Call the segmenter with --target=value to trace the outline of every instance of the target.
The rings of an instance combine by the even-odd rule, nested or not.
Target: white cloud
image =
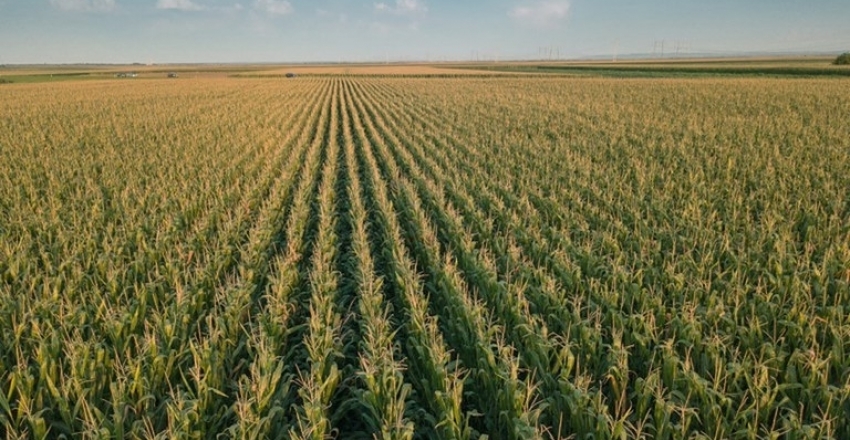
[[[427,7],[422,0],[396,0],[394,5],[392,5],[382,2],[374,4],[375,11],[397,14],[410,14],[423,12],[427,12]]]
[[[569,1],[559,0],[549,0],[533,3],[529,3],[513,8],[508,15],[520,22],[535,26],[548,27],[567,18],[570,10],[570,5]]]
[[[191,0],[158,0],[156,5],[157,9],[169,9],[187,11],[196,11],[203,10],[204,7],[195,3]]]
[[[278,15],[285,15],[293,12],[293,8],[290,2],[285,0],[256,0],[254,5],[256,9],[263,11],[269,14]]]
[[[113,10],[116,7],[115,0],[50,0],[50,4],[55,7],[67,11],[95,11],[100,12]]]

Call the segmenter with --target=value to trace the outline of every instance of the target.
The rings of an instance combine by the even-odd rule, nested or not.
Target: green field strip
[[[336,172],[334,183],[335,202],[333,215],[336,239],[334,265],[338,280],[338,285],[335,293],[334,308],[342,319],[339,334],[341,348],[337,362],[340,374],[338,389],[331,400],[330,419],[334,430],[350,438],[373,438],[368,433],[362,411],[355,403],[362,389],[362,384],[357,376],[358,364],[358,348],[362,340],[360,325],[362,319],[358,305],[358,266],[353,247],[351,209],[353,196],[349,190],[349,172],[348,142],[350,138],[346,137],[346,130],[350,129],[349,124],[344,85],[341,79],[334,78],[338,97],[336,105],[338,115],[333,138],[337,145]]]
[[[479,238],[474,245],[484,258],[480,262],[490,262],[483,266],[472,259],[468,252],[457,257],[468,262],[464,272],[473,276],[467,276],[494,311],[494,315],[512,321],[503,323],[508,330],[512,342],[518,347],[523,347],[519,353],[526,368],[533,369],[534,377],[542,382],[541,389],[538,395],[542,401],[548,398],[569,399],[571,395],[577,395],[572,399],[589,401],[587,393],[580,393],[570,383],[559,380],[558,374],[550,370],[550,360],[562,358],[554,364],[557,369],[567,368],[559,374],[569,374],[569,347],[540,336],[547,333],[535,316],[529,314],[530,305],[522,296],[527,286],[515,284],[521,268],[517,261],[511,262],[507,270],[503,265],[497,281],[494,261],[503,261],[511,250],[503,248],[493,252],[481,243],[499,243],[498,239],[492,242],[478,219],[471,233]],[[547,400],[547,410],[550,426],[556,434],[563,431],[564,427],[558,428],[559,423],[569,422],[576,431],[583,432],[592,432],[601,417],[607,417],[605,408],[601,408],[603,414],[592,415],[601,409],[585,408],[573,408],[574,417],[571,421],[566,412],[567,403]],[[415,136],[406,144],[410,152],[427,143]],[[448,194],[454,193],[450,179],[436,185],[443,186]],[[419,155],[413,162],[425,166],[429,159]],[[455,204],[455,209],[461,208],[459,212],[468,211],[468,207]],[[568,310],[561,306],[550,313]],[[402,111],[392,111],[391,115],[398,115]],[[462,248],[462,244],[455,243],[453,247]],[[568,318],[562,322],[577,322]],[[431,167],[431,175],[437,171]],[[443,151],[438,147],[435,154]],[[459,225],[446,227],[456,229]],[[432,207],[431,212],[440,211]]]
[[[385,267],[385,279],[389,280],[385,294],[393,305],[401,325],[397,330],[399,339],[404,349],[408,371],[406,376],[414,389],[414,399],[425,412],[416,414],[416,420],[424,420],[417,427],[417,438],[466,439],[476,437],[469,426],[470,418],[463,406],[463,388],[465,372],[458,368],[445,344],[436,319],[428,313],[428,300],[423,291],[424,287],[404,244],[403,232],[398,222],[396,211],[389,199],[388,189],[380,173],[372,146],[376,141],[373,129],[364,126],[359,110],[352,111],[362,180],[367,193],[366,200],[373,223],[377,226],[376,236],[380,239],[372,246],[378,265]]]
[[[200,371],[201,364],[206,365],[207,375],[203,376],[203,382],[197,380],[175,399],[170,407],[168,430],[174,432],[181,429],[222,430],[227,422],[226,414],[203,414],[200,405],[205,404],[207,408],[228,408],[222,403],[229,392],[230,378],[225,375],[235,373],[227,363],[236,364],[232,357],[237,357],[245,342],[239,340],[241,333],[240,327],[248,316],[244,309],[250,307],[253,286],[244,285],[256,281],[247,266],[258,264],[260,249],[269,244],[268,229],[271,225],[263,225],[263,216],[276,209],[275,204],[279,195],[273,189],[264,203],[253,208],[247,208],[246,212],[256,209],[266,211],[256,213],[258,222],[251,230],[239,257],[239,267],[224,281],[228,284],[216,285],[214,297],[210,299],[216,306],[196,302],[200,311],[209,310],[212,314],[199,318],[196,322],[207,325],[206,334],[186,335],[191,342],[190,349],[182,352],[191,354],[191,365],[183,366],[178,363],[175,368],[182,374],[194,368]],[[193,414],[201,414],[196,423],[217,423],[216,427],[194,425],[188,422],[181,423],[182,417]],[[286,176],[276,171],[284,162],[272,161],[268,172],[286,184]],[[182,309],[178,303],[172,318],[166,318],[165,323],[178,321],[180,316],[188,317],[189,310]],[[298,165],[297,147],[292,149],[293,155],[286,162],[291,168]],[[196,301],[203,297],[198,290],[194,295],[190,293],[186,296]],[[187,328],[191,333],[193,326],[197,332],[198,325],[189,324]],[[301,148],[299,154],[303,159],[307,148]],[[209,383],[217,375],[219,384]],[[249,255],[249,249],[256,251],[256,255]],[[206,390],[207,395],[202,395],[201,390]]]
[[[306,330],[310,290],[309,285],[310,262],[313,255],[318,224],[317,207],[314,202],[318,193],[328,149],[327,132],[330,125],[334,91],[329,82],[310,82],[314,93],[322,94],[323,98],[318,108],[319,115],[300,141],[309,146],[312,153],[303,167],[305,172],[295,189],[283,233],[279,238],[268,276],[268,283],[264,297],[267,307],[278,309],[287,319],[263,324],[279,343],[274,349],[278,370],[274,370],[272,379],[283,381],[285,386],[275,397],[274,413],[253,418],[261,420],[269,437],[287,436],[296,422],[298,379],[300,369],[304,367],[307,355],[302,345]],[[258,312],[258,319],[265,319],[267,315]]]
[[[560,375],[569,375],[571,354],[569,347],[547,338],[548,333],[536,316],[529,314],[530,304],[522,297],[527,285],[517,283],[516,278],[529,270],[522,262],[510,258],[510,248],[491,249],[481,243],[504,243],[504,238],[493,238],[482,225],[480,217],[472,221],[472,230],[465,234],[479,237],[475,244],[476,250],[486,257],[480,261],[491,263],[482,265],[474,260],[467,249],[458,258],[467,261],[465,271],[470,283],[477,286],[480,295],[508,330],[509,338],[515,346],[520,347],[519,354],[524,367],[533,371],[533,377],[542,382],[536,397],[547,404],[544,414],[548,415],[548,422],[555,435],[566,435],[564,426],[557,425],[566,422],[579,434],[593,432],[600,418],[609,417],[604,407],[601,414],[596,414],[601,408],[578,408],[575,403],[569,404],[563,401],[571,398],[577,400],[586,399],[590,404],[588,396],[583,395],[570,383],[559,379]],[[450,168],[427,167],[428,158],[418,155],[410,163],[417,163],[428,168],[432,176],[440,169]],[[469,200],[462,207],[456,198],[454,207],[465,216],[478,214],[469,212]],[[416,137],[407,144],[408,151],[412,152],[423,142]],[[454,181],[450,177],[437,184],[444,187],[447,193],[454,192],[449,182]],[[562,306],[543,313],[556,313],[568,310]],[[454,248],[464,248],[463,244],[453,243]],[[499,262],[500,269],[496,274],[495,262]],[[558,371],[551,371],[550,360],[553,364]],[[578,321],[567,317],[566,323]],[[438,208],[432,208],[429,212],[436,212]],[[459,228],[457,224],[448,228]],[[464,221],[466,227],[471,223]],[[530,293],[529,300],[535,296]]]
[[[329,111],[332,100],[332,90],[327,83],[314,85],[323,98],[316,110],[321,114],[309,127],[300,141],[309,146],[311,153],[303,165],[304,172],[294,192],[284,230],[270,266],[264,299],[266,312],[258,311],[256,318],[261,324],[262,334],[268,334],[275,345],[263,348],[272,352],[272,361],[261,377],[252,364],[252,381],[249,385],[277,383],[276,387],[266,386],[265,401],[256,396],[255,388],[241,389],[241,396],[236,408],[244,408],[248,417],[238,420],[239,424],[231,428],[233,433],[251,433],[264,436],[277,437],[286,435],[293,424],[296,394],[297,360],[303,354],[300,346],[307,312],[304,308],[308,300],[307,273],[308,262],[313,246],[313,237],[316,225],[313,201],[318,189],[322,164],[326,153],[326,144],[320,127],[326,127],[330,120]]]
[[[301,119],[295,123],[294,127],[301,127],[302,132],[292,131],[289,137],[280,145],[289,148],[290,156],[281,158],[283,160],[270,162],[266,173],[280,185],[274,185],[262,203],[243,206],[243,210],[252,214],[256,220],[245,241],[237,247],[239,259],[238,273],[229,274],[219,278],[230,284],[242,284],[255,285],[261,282],[269,256],[275,251],[275,238],[280,232],[278,228],[287,200],[290,196],[295,179],[290,176],[296,176],[304,172],[304,165],[309,153],[306,143],[301,141],[310,131],[310,127],[317,122],[318,116],[315,109],[321,101],[317,99],[312,105],[313,110],[309,112],[302,112]],[[250,285],[248,290],[255,290]],[[228,289],[225,284],[221,288]]]
[[[390,318],[395,328],[395,337],[401,347],[405,348],[402,361],[408,360],[408,369],[404,375],[414,387],[414,398],[420,407],[414,415],[417,421],[424,419],[431,423],[432,430],[426,431],[428,437],[436,434],[444,438],[456,438],[445,426],[441,429],[434,429],[441,417],[431,414],[440,414],[442,409],[437,406],[438,396],[446,391],[441,378],[447,377],[448,353],[436,327],[436,322],[427,313],[427,301],[422,295],[422,287],[414,266],[404,247],[394,208],[389,200],[385,183],[379,173],[371,145],[374,140],[364,126],[360,115],[353,102],[352,81],[345,81],[347,106],[351,115],[351,124],[360,180],[363,184],[363,200],[367,210],[371,236],[375,239],[371,244],[376,266],[376,273],[387,281],[383,286],[383,294],[386,301],[395,311]],[[429,427],[427,423],[415,423],[420,438]],[[417,372],[425,376],[416,376]],[[425,397],[433,397],[433,401]]]
[[[337,170],[340,161],[339,148],[339,82],[332,81],[333,97],[330,120],[324,134],[327,153],[322,168],[322,176],[317,197],[314,201],[317,209],[318,221],[314,251],[310,260],[309,286],[310,296],[307,329],[303,342],[307,352],[307,363],[304,369],[298,371],[298,376],[300,404],[296,411],[296,423],[291,432],[293,437],[321,439],[331,434],[333,428],[331,418],[332,412],[331,403],[342,379],[339,364],[343,355],[342,316],[337,308],[340,279],[337,270],[337,246],[336,205],[339,195],[335,193]]]
[[[252,311],[256,309],[262,280],[268,261],[268,254],[278,227],[277,220],[284,195],[291,185],[290,172],[281,173],[277,168],[281,164],[277,164],[269,171],[277,176],[275,185],[263,203],[255,208],[258,212],[256,220],[239,252],[238,268],[216,288],[210,315],[206,316],[201,323],[203,333],[197,335],[197,342],[190,342],[193,363],[187,370],[193,373],[190,378],[183,378],[187,388],[178,392],[169,408],[169,430],[173,432],[220,432],[229,426],[229,412],[234,400],[232,385],[241,373],[247,336],[245,328],[250,328],[250,318]],[[294,171],[301,162],[296,155],[286,162]],[[302,159],[307,152],[304,147],[299,155]]]
[[[315,163],[319,150],[314,144],[308,153],[306,140],[311,134],[311,124],[302,124],[301,134],[296,136],[297,131],[289,132],[294,139],[285,143],[293,142],[297,146],[302,146],[300,156],[287,161],[287,169],[282,167],[280,177],[286,184],[281,188],[276,187],[267,204],[263,206],[258,225],[247,246],[242,249],[244,265],[240,268],[238,279],[231,285],[225,287],[227,304],[225,308],[227,312],[222,328],[225,333],[222,339],[224,345],[217,349],[228,354],[223,361],[223,370],[228,372],[227,404],[219,405],[229,409],[237,401],[231,388],[252,362],[254,356],[250,353],[257,348],[265,351],[260,368],[278,377],[257,377],[255,372],[255,379],[264,383],[277,383],[281,380],[283,365],[281,359],[284,349],[282,335],[287,328],[271,329],[276,338],[272,341],[263,340],[268,333],[256,328],[257,321],[269,317],[264,311],[265,296],[270,282],[269,276],[285,243],[282,242],[292,203],[295,187],[310,164]],[[256,409],[271,410],[270,402],[260,405],[258,396]],[[264,420],[268,414],[254,413],[254,421]],[[280,416],[284,408],[277,406],[275,416]],[[223,431],[222,424],[208,431]],[[317,115],[318,110],[314,107],[310,113],[312,118]],[[266,420],[262,422],[268,430],[271,422]],[[275,389],[269,389],[269,397],[276,394]],[[252,427],[256,432],[257,426],[244,426],[250,432]],[[227,420],[222,416],[215,417],[209,419]],[[242,393],[242,400],[251,398]],[[251,408],[251,402],[245,402],[246,407]],[[272,322],[266,321],[266,330]]]
[[[350,103],[351,97],[348,88],[344,83],[343,88],[344,101],[342,122],[345,152],[348,188],[350,199],[351,260],[349,264],[353,267],[358,310],[360,318],[359,326],[360,342],[355,358],[360,362],[354,374],[362,384],[353,393],[351,404],[352,413],[366,411],[367,417],[360,416],[365,422],[364,437],[392,440],[409,440],[413,438],[415,426],[408,416],[409,408],[407,400],[412,390],[411,384],[405,382],[405,367],[401,361],[393,324],[391,320],[392,306],[384,303],[383,290],[385,279],[376,273],[368,227],[367,213],[363,198],[364,190],[360,182],[360,173],[355,155],[355,143],[352,128],[353,124]]]
[[[403,214],[408,223],[408,241],[421,260],[426,272],[426,281],[432,288],[432,300],[440,301],[435,310],[454,311],[453,315],[448,316],[443,322],[454,323],[452,328],[443,332],[446,338],[453,341],[467,367],[483,373],[487,378],[473,377],[481,399],[489,404],[479,402],[489,434],[509,437],[534,435],[534,411],[526,411],[527,399],[523,394],[529,391],[519,383],[516,368],[509,365],[500,365],[502,361],[513,362],[512,347],[497,345],[496,360],[489,346],[491,338],[498,338],[498,327],[488,327],[483,321],[488,314],[481,306],[466,296],[467,289],[453,265],[443,261],[435,235],[428,240],[430,228],[422,217],[417,221],[415,216],[421,214],[421,209],[415,200],[410,206],[412,194],[407,190],[403,196],[398,193],[398,185],[404,185],[402,170],[398,169],[381,141],[378,146],[384,161],[385,176],[397,176],[399,182],[396,186],[396,205],[402,207],[399,212]],[[505,381],[492,382],[493,375],[487,375],[488,371]],[[390,132],[384,127],[378,130],[386,137]],[[374,119],[379,126],[382,120]],[[494,373],[501,368],[502,374]],[[424,238],[426,245],[420,242]]]

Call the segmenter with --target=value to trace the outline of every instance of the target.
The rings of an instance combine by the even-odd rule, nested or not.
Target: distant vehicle
[[[115,77],[120,78],[135,78],[139,75],[135,72],[121,72],[116,74],[115,73]]]
[[[286,79],[287,78],[294,78],[298,76],[296,74],[292,72],[289,72],[285,74]]]
[[[168,78],[178,78],[178,74],[174,72],[169,72],[167,75]]]

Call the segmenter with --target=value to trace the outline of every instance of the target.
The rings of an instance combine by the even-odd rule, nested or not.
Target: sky
[[[0,0],[0,64],[119,63],[201,63],[433,61],[606,57],[651,54],[658,56],[713,55],[723,56],[755,52],[850,52],[850,0],[363,0]]]

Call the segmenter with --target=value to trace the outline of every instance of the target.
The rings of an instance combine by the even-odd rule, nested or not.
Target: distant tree
[[[850,65],[850,52],[849,52],[841,54],[837,57],[833,63],[833,64],[838,65]]]
[[[0,84],[3,84],[12,83],[12,81],[4,78],[0,78]]]

